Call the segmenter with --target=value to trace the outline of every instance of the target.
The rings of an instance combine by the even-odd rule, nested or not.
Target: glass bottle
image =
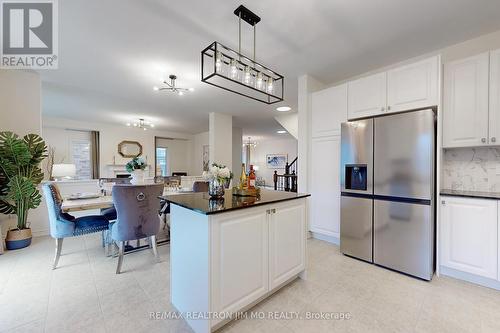
[[[248,177],[248,189],[255,189],[256,179],[255,170],[254,172],[253,165],[250,165],[250,169]]]
[[[245,163],[242,163],[242,170],[240,178],[239,188],[242,190],[247,188],[247,178],[245,170]]]

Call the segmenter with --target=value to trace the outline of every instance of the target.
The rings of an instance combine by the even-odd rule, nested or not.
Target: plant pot
[[[134,170],[131,174],[132,179],[131,179],[130,183],[134,185],[139,185],[144,184],[145,173],[144,170],[143,170],[137,169],[139,170]]]
[[[32,236],[30,227],[25,229],[16,229],[7,231],[7,236],[5,241],[6,243],[6,248],[9,250],[14,250],[24,248],[31,244]]]

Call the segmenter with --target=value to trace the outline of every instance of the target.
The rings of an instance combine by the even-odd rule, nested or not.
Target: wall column
[[[213,112],[209,114],[209,138],[210,164],[217,163],[225,165],[231,169],[233,165],[232,163],[233,157],[232,144],[233,136],[232,132],[233,128],[232,123],[232,116]]]

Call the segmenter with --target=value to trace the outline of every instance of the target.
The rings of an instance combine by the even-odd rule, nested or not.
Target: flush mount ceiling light
[[[284,91],[284,77],[256,61],[256,24],[262,19],[242,5],[233,12],[239,18],[238,53],[216,41],[211,44],[201,52],[201,81],[234,93],[268,104],[272,104],[283,101]],[[243,20],[253,27],[254,41],[252,58],[245,56],[241,53],[241,21]]]
[[[277,107],[276,110],[280,112],[286,112],[291,110],[291,107],[287,106],[280,106],[282,107]]]
[[[160,87],[156,86],[152,88],[156,91],[160,91],[165,90],[170,91],[176,93],[181,96],[186,92],[190,92],[194,91],[194,88],[185,88],[177,87],[175,81],[178,77],[175,75],[169,75],[170,82],[165,81],[167,80],[161,79],[163,86]]]
[[[141,118],[136,121],[131,123],[126,123],[126,126],[131,127],[142,129],[146,132],[147,128],[154,128],[154,124],[151,122],[147,121],[142,118]]]

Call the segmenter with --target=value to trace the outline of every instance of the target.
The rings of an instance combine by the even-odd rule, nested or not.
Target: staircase
[[[286,163],[285,169],[285,173],[280,175],[275,169],[273,179],[274,183],[274,190],[292,192],[297,192],[297,157],[290,163]]]

